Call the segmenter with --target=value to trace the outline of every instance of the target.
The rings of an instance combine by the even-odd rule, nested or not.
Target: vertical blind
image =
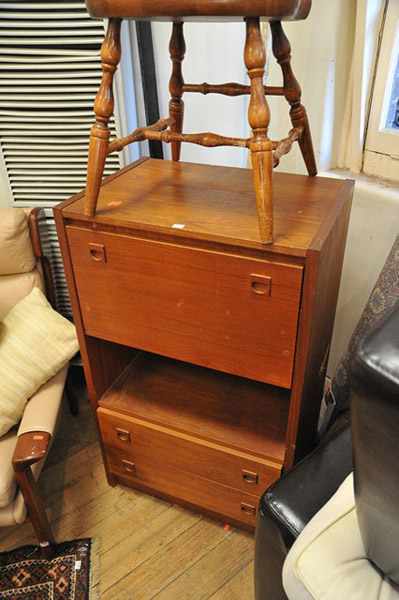
[[[101,78],[100,48],[104,35],[104,21],[90,19],[83,1],[55,2],[14,0],[13,2],[0,2],[0,138],[2,173],[7,183],[8,204],[12,206],[40,206],[45,209],[41,224],[43,245],[50,258],[57,287],[58,309],[70,317],[70,308],[51,207],[82,189],[85,183],[89,131],[94,118],[93,103]],[[109,174],[121,167],[119,155],[108,157],[105,174]],[[117,117],[110,122],[112,135],[120,134]]]

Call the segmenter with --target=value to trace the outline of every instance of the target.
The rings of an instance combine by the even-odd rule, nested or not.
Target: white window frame
[[[399,40],[399,0],[389,0],[382,30],[380,50],[377,62],[376,71],[364,156],[364,172],[369,175],[381,177],[388,180],[399,181],[399,130],[385,128],[388,106],[392,85],[392,81],[398,58]]]

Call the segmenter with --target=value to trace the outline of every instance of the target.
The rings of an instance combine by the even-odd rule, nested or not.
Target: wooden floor
[[[48,499],[49,512],[57,541],[83,537],[92,537],[98,540],[100,549],[100,600],[217,600],[253,600],[253,559],[254,547],[253,536],[179,507],[136,491],[120,487],[110,488],[106,482],[93,419],[87,403],[83,398],[79,417],[71,417],[65,405],[57,437],[40,481],[41,488]],[[30,523],[28,522],[18,528],[0,529],[0,549],[5,550],[35,542]]]

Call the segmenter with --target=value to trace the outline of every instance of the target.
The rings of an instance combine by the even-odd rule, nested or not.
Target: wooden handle
[[[136,464],[127,460],[122,460],[122,464],[124,471],[125,471],[131,474],[135,474],[136,470]]]
[[[256,515],[256,507],[253,505],[243,502],[241,504],[241,511],[247,514],[252,515]]]
[[[121,441],[126,443],[130,443],[131,441],[131,435],[129,431],[123,429],[117,428],[115,429],[118,439]]]
[[[261,275],[255,274],[251,274],[250,279],[251,289],[255,294],[265,296],[271,296],[271,290],[272,278],[268,276]]]
[[[89,245],[89,253],[91,257],[94,261],[99,262],[106,263],[106,256],[105,247],[103,244],[91,243]]]
[[[249,471],[247,470],[242,470],[242,477],[244,481],[248,484],[253,485],[257,485],[259,482],[259,477],[258,473]]]

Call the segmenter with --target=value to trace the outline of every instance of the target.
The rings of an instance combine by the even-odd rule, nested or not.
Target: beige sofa
[[[29,516],[41,546],[48,547],[53,541],[51,530],[36,484],[48,453],[55,430],[62,400],[67,372],[66,367],[43,386],[29,401],[19,425],[0,438],[0,526],[10,526],[22,523]],[[31,211],[11,208],[0,210],[0,322],[10,309],[36,286],[40,287],[47,295],[50,301],[54,304],[54,293],[48,261],[42,254],[38,224],[39,211],[35,208]]]

